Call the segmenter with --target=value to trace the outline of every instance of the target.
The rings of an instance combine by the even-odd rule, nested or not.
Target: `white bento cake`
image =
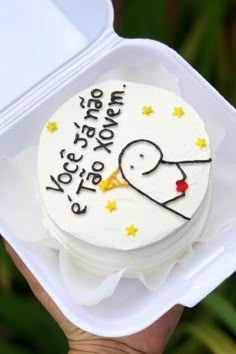
[[[170,91],[152,86],[115,80],[105,82],[86,89],[67,101],[50,117],[41,134],[39,145],[38,164],[38,175],[40,196],[44,215],[44,224],[51,236],[57,239],[60,244],[72,254],[80,266],[94,273],[105,275],[129,267],[149,273],[164,264],[179,259],[201,235],[208,215],[211,192],[211,167],[212,163],[209,138],[203,122],[195,110],[180,97]]]

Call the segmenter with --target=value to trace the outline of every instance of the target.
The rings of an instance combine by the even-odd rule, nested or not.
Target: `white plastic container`
[[[235,164],[236,160],[232,153],[232,146],[236,150],[235,134],[236,130],[236,119],[235,110],[192,68],[175,52],[163,44],[149,40],[129,40],[118,37],[112,28],[113,16],[112,6],[109,0],[33,0],[22,0],[18,2],[10,0],[0,2],[0,42],[1,46],[0,67],[0,158],[10,158],[25,149],[37,144],[41,130],[53,111],[71,96],[105,76],[112,78],[112,70],[121,68],[119,77],[133,81],[140,81],[136,74],[141,70],[143,73],[141,82],[154,85],[159,83],[154,69],[163,66],[177,78],[183,98],[195,108],[204,120],[210,134],[212,147],[224,138],[229,147],[217,153],[227,160],[230,155],[230,161]],[[236,209],[232,211],[230,220],[207,242],[195,245],[193,253],[175,268],[162,290],[157,293],[146,290],[138,281],[123,279],[113,295],[96,306],[88,307],[76,305],[63,287],[57,265],[57,257],[54,251],[20,241],[20,234],[25,231],[16,222],[18,212],[22,206],[19,199],[14,206],[8,205],[7,190],[14,182],[10,175],[5,198],[0,197],[0,210],[7,207],[12,211],[8,218],[0,216],[0,232],[13,247],[68,319],[83,329],[99,335],[110,336],[123,336],[142,330],[161,316],[173,306],[179,303],[190,307],[196,304],[236,270]],[[145,67],[151,67],[153,71],[148,70],[145,76]],[[214,134],[210,131],[214,119]],[[220,202],[217,193],[214,202]],[[226,131],[222,135],[222,125]],[[233,173],[236,181],[236,168]],[[34,231],[37,235],[37,226]]]

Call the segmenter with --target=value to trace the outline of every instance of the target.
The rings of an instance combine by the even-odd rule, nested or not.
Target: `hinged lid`
[[[110,0],[33,0],[23,0],[19,1],[11,0],[6,1],[0,0],[0,21],[1,25],[0,38],[1,53],[0,60],[0,85],[1,89],[0,104],[0,123],[4,123],[6,112],[12,109],[14,105],[26,95],[31,94],[32,90],[72,60],[77,59],[89,52],[92,45],[97,43],[106,32],[112,30],[113,12]]]

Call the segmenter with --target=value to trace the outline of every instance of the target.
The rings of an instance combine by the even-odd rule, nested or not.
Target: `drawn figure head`
[[[161,162],[163,157],[163,153],[158,145],[151,141],[142,139],[132,141],[125,146],[120,153],[118,160],[119,160],[119,167],[122,175],[125,180],[132,178],[132,176],[143,175],[147,175],[156,170]]]

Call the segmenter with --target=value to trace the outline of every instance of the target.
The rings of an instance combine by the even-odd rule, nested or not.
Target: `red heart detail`
[[[176,182],[176,190],[179,192],[183,192],[187,190],[188,188],[188,183],[183,180],[179,180],[177,181]]]

